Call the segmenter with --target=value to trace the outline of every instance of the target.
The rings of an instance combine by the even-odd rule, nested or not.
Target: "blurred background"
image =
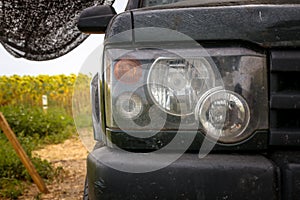
[[[89,127],[88,131],[91,131],[90,107],[85,104],[89,101],[89,77],[79,74],[82,66],[87,57],[99,46],[103,43],[103,39],[104,35],[91,35],[85,41],[72,51],[63,56],[56,59],[45,61],[32,61],[21,58],[16,58],[10,54],[0,44],[0,110],[3,114],[39,173],[49,186],[50,194],[43,196],[32,183],[31,178],[2,131],[0,129],[0,199],[82,199],[85,174],[85,159],[87,154],[87,150],[78,144],[80,144],[73,118],[72,105],[72,99],[74,91],[74,85],[76,81],[77,96],[73,103],[73,107],[83,115],[77,118],[78,125],[82,127]],[[114,7],[118,13],[124,11],[127,2],[123,1],[116,1]]]

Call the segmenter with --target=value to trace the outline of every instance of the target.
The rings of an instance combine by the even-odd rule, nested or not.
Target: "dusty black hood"
[[[231,41],[250,42],[265,47],[300,47],[300,4],[270,5],[252,5],[209,6],[205,7],[200,6],[185,8],[187,7],[169,8],[165,5],[163,9],[139,9],[124,13],[115,18],[108,29],[107,37],[111,37],[121,32],[135,28],[155,27],[171,29],[185,34],[198,41]],[[135,38],[136,42],[142,42],[139,38]],[[194,2],[194,1],[187,1],[181,3]],[[133,40],[129,36],[127,40]]]

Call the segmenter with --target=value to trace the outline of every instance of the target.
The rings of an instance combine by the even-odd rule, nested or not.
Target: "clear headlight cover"
[[[235,143],[246,139],[256,130],[264,129],[268,127],[266,64],[265,55],[243,48],[208,48],[204,50],[193,46],[185,49],[171,48],[146,48],[142,47],[136,48],[106,48],[105,55],[105,63],[107,67],[105,71],[105,97],[106,127],[113,129],[151,131],[177,130],[183,123],[185,130],[196,130],[221,143]]]
[[[171,115],[180,116],[193,115],[195,108],[195,106],[202,95],[210,88],[215,87],[215,81],[211,78],[216,76],[215,75],[208,61],[204,57],[187,59],[173,58],[161,57],[156,59],[150,68],[147,80],[148,91],[154,103],[165,112]]]
[[[238,94],[232,91],[224,90],[220,88],[215,88],[212,90],[207,92],[199,101],[196,107],[195,114],[195,118],[199,119],[204,128],[209,135],[209,137],[216,139],[222,142],[227,143],[237,141],[239,137],[243,136],[244,131],[247,127],[250,120],[250,111],[247,103],[245,99]]]

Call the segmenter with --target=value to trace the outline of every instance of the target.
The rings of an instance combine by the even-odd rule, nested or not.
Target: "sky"
[[[51,60],[47,61],[32,61],[21,58],[16,58],[10,54],[0,44],[0,75],[10,76],[15,74],[20,75],[33,75],[46,74],[51,75],[64,74],[68,75],[72,73],[77,74],[85,60],[97,47],[103,43],[104,34],[93,34],[88,37],[84,42],[70,52],[63,56],[56,59]],[[126,5],[124,0],[117,0],[114,5],[115,8],[118,14],[119,13],[124,10]]]

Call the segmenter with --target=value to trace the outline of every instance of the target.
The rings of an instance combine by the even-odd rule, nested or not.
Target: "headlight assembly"
[[[232,144],[240,142],[248,138],[257,130],[266,129],[268,124],[266,61],[265,55],[245,48],[207,48],[205,52],[194,47],[181,49],[144,47],[134,48],[119,48],[106,48],[105,55],[105,75],[104,73],[106,126],[111,129],[148,131],[155,130],[161,131],[178,130],[180,124],[184,124],[185,131],[195,130],[201,134],[206,135],[211,139],[224,144]]]

